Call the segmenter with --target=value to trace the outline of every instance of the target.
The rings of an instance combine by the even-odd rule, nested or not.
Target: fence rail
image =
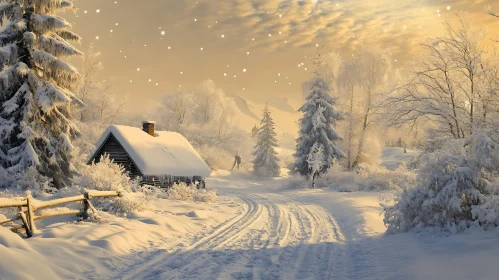
[[[0,199],[0,208],[17,208],[19,212],[15,217],[9,219],[1,220],[0,225],[4,225],[9,224],[12,231],[16,231],[25,228],[27,238],[34,236],[32,235],[37,232],[35,221],[59,216],[74,215],[79,215],[84,219],[88,219],[89,215],[88,212],[90,209],[93,213],[97,213],[91,202],[91,198],[114,197],[121,196],[121,192],[115,191],[106,191],[86,190],[83,194],[71,197],[55,199],[50,201],[39,201],[34,199],[29,191],[26,193],[26,197],[21,197],[9,199]],[[73,202],[83,202],[83,210],[68,210],[52,213],[36,215],[36,211]],[[21,224],[14,223],[20,219]]]

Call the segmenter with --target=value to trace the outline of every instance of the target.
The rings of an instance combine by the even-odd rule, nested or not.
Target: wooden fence
[[[33,236],[36,231],[35,221],[53,217],[69,215],[78,215],[85,219],[89,219],[88,210],[91,210],[94,214],[96,211],[91,202],[91,198],[114,197],[121,196],[121,192],[113,191],[103,191],[87,190],[81,195],[56,199],[49,201],[43,201],[35,200],[29,191],[26,193],[26,197],[19,198],[5,199],[0,200],[0,208],[17,208],[19,212],[15,217],[0,221],[0,225],[13,225],[9,228],[13,231],[16,231],[20,229],[24,229],[28,238]],[[83,202],[83,210],[73,210],[61,211],[53,213],[43,214],[37,216],[35,211],[73,202]],[[20,219],[21,224],[14,223]]]

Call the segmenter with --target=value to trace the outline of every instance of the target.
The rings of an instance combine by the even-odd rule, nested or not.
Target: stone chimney
[[[154,137],[155,133],[155,122],[153,121],[143,121],[143,131]]]

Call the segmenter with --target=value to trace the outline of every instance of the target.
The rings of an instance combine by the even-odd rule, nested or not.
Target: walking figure
[[[235,160],[233,165],[231,169],[231,171],[233,170],[237,163],[237,169],[239,170],[242,159],[238,151],[236,151]]]
[[[253,137],[253,138],[257,136],[258,132],[258,129],[256,125],[255,125],[251,132],[251,137]]]

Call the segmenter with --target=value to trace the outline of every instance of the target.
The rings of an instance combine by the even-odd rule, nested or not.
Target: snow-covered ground
[[[208,185],[218,189],[220,197],[216,203],[199,203],[164,200],[158,200],[154,211],[137,213],[128,219],[105,217],[106,223],[56,223],[42,227],[42,234],[26,241],[0,227],[0,279],[454,279],[498,279],[499,268],[496,264],[499,257],[499,231],[481,232],[473,231],[448,237],[435,233],[386,235],[379,197],[392,198],[393,193],[367,192],[337,192],[326,189],[289,190],[282,187],[286,182],[285,178],[273,180],[257,180],[247,173],[220,172],[208,180]]]
[[[210,232],[228,219],[243,212],[244,208],[237,202],[229,198],[221,197],[216,204],[212,204],[178,201],[161,199],[155,202],[154,210],[133,214],[127,219],[118,218],[110,215],[100,214],[102,222],[101,224],[89,222],[79,223],[73,223],[61,222],[39,227],[42,233],[30,239],[23,239],[9,230],[0,226],[0,279],[111,279],[108,275],[115,275],[121,271],[128,269],[136,262],[145,260],[161,252],[173,252],[190,244]]]
[[[406,153],[403,152],[403,148],[397,147],[383,147],[381,158],[382,157],[381,165],[389,170],[394,170],[402,164],[407,162],[411,160],[417,156],[420,152],[419,150],[411,149],[407,149]]]
[[[384,235],[382,209],[379,205],[379,196],[392,197],[391,193],[361,192],[344,193],[325,190],[309,190],[289,191],[278,187],[283,183],[278,180],[272,182],[252,180],[250,175],[215,176],[209,183],[217,186],[223,195],[239,198],[246,209],[203,238],[174,254],[165,252],[155,255],[153,260],[140,261],[136,266],[113,275],[126,279],[495,279],[499,269],[493,260],[499,258],[499,245],[497,241],[497,232],[474,233],[445,237],[433,234],[421,235],[412,234]]]

